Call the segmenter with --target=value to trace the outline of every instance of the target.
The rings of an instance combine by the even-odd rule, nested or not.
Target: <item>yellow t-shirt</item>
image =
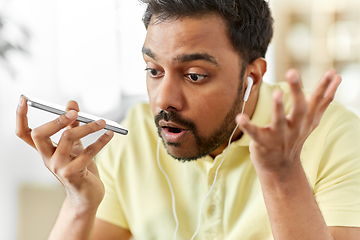
[[[157,165],[156,152],[158,136],[149,104],[138,104],[129,113],[123,125],[129,129],[129,134],[125,136],[117,135],[97,158],[101,178],[105,185],[106,193],[97,213],[98,218],[131,231],[135,239],[161,239],[168,240],[173,238],[175,223],[172,211],[172,200],[167,181]],[[309,137],[305,143],[301,156],[304,169],[324,217],[328,226],[360,226],[360,121],[350,112],[337,103],[332,103],[326,112],[319,126]],[[220,169],[217,181],[203,208],[200,230],[195,239],[258,240],[268,240],[273,239],[259,181],[249,156],[248,148],[250,139],[247,134],[240,139],[232,143],[225,160]],[[217,156],[214,160],[209,156],[196,161],[182,163],[169,156],[161,143],[159,156],[162,167],[168,175],[174,190],[177,217],[179,221],[178,240],[189,240],[196,230],[201,205],[213,181],[215,171],[223,157],[224,153]],[[259,100],[251,121],[260,126],[265,126],[269,123],[271,115],[271,94],[276,89],[282,89],[284,93],[285,109],[289,111],[291,103],[287,84],[271,85],[264,82],[261,87]]]

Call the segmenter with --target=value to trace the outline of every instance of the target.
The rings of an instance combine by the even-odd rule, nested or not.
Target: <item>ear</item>
[[[248,77],[249,77],[253,80],[253,84],[249,93],[247,104],[247,109],[244,111],[250,116],[252,116],[253,110],[254,110],[256,106],[259,93],[259,89],[262,81],[263,76],[265,73],[267,69],[267,63],[265,59],[263,58],[258,58],[255,60],[247,65],[245,73],[243,86],[245,90],[246,89],[248,85]]]
[[[251,77],[253,80],[253,89],[257,91],[260,86],[262,81],[263,76],[265,73],[267,69],[267,63],[265,59],[263,58],[257,58],[247,66],[245,74],[246,77]]]

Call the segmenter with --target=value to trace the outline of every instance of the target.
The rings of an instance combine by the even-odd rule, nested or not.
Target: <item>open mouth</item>
[[[184,131],[184,129],[169,127],[167,127],[168,131],[168,132],[173,133],[182,133],[180,132]]]
[[[164,134],[163,136],[167,142],[177,143],[186,135],[187,131],[188,130],[180,128],[174,127],[166,126],[162,128]]]

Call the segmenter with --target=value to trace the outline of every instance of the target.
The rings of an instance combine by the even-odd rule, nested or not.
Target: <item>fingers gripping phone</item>
[[[87,124],[95,121],[101,119],[105,120],[106,124],[105,128],[106,130],[110,130],[117,133],[125,135],[128,133],[128,130],[117,123],[113,121],[92,115],[80,112],[79,111],[77,121]],[[62,115],[66,113],[65,108],[61,106],[41,100],[36,98],[23,95],[21,95],[27,99],[27,104],[32,107],[49,112],[59,115]]]

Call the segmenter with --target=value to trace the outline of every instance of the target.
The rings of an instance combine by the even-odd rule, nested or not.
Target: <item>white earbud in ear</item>
[[[250,92],[253,85],[253,79],[251,77],[247,77],[247,82],[248,82],[246,90],[244,96],[244,102],[247,102],[248,98],[249,98]]]

